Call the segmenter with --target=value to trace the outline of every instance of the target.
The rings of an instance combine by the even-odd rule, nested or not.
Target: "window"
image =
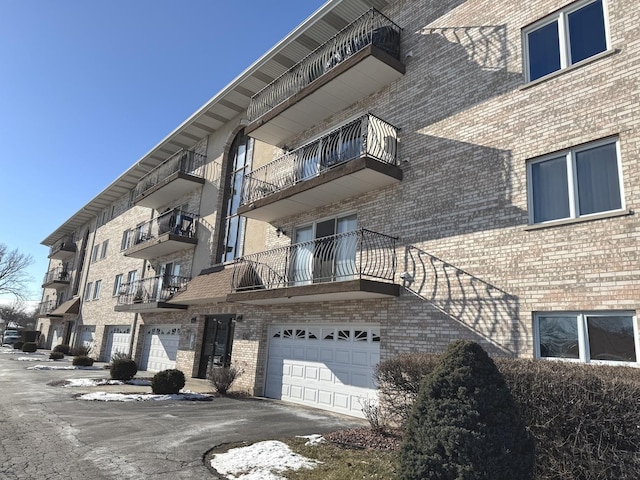
[[[331,281],[340,281],[353,279],[357,272],[356,258],[357,240],[357,235],[349,233],[357,231],[357,217],[355,213],[345,216],[318,221],[313,224],[296,227],[294,235],[294,244],[289,261],[289,274],[290,282],[294,285],[300,285]]]
[[[106,258],[108,246],[108,240],[105,240],[102,244],[101,252],[100,257],[102,259]]]
[[[535,316],[536,342],[536,356],[543,358],[560,358],[586,362],[628,362],[637,363],[638,337],[635,314],[623,312],[571,312],[569,313],[540,313]]]
[[[90,300],[93,286],[93,282],[89,282],[86,284],[86,288],[84,294],[84,300],[86,301]]]
[[[125,230],[122,236],[120,250],[124,250],[128,248],[130,242],[130,238],[132,231],[130,230]]]
[[[101,280],[97,280],[95,283],[94,287],[93,298],[91,299],[95,300],[99,299],[99,296],[101,288]]]
[[[591,57],[608,49],[607,35],[603,0],[583,0],[574,3],[563,9],[537,22],[523,32],[523,41],[525,49],[527,80],[532,81]]]
[[[91,263],[95,263],[97,261],[99,249],[99,245],[95,245],[92,247],[91,258]]]
[[[229,153],[230,161],[230,172],[227,176],[225,192],[225,217],[223,226],[224,236],[221,255],[221,262],[229,262],[241,255],[243,240],[245,219],[237,214],[237,210],[240,204],[244,176],[250,169],[252,160],[253,140],[241,131],[235,138]]]
[[[529,210],[531,223],[536,224],[555,220],[577,218],[594,214],[623,209],[621,175],[617,140],[607,140],[572,149],[531,161],[528,165]]]
[[[123,274],[119,274],[115,277],[113,289],[113,294],[111,295],[115,296],[119,295],[120,291],[120,286],[121,288],[123,278]]]

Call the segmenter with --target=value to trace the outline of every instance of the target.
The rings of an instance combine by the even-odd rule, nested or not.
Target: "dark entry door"
[[[231,359],[233,332],[233,316],[207,316],[205,319],[205,326],[203,342],[198,373],[198,378],[207,378],[207,375],[211,368],[216,367],[229,367]]]

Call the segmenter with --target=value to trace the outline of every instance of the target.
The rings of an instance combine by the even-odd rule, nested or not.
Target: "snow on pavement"
[[[216,454],[211,461],[211,466],[220,474],[234,480],[280,480],[284,478],[277,474],[288,470],[311,469],[315,468],[318,462],[294,453],[285,443],[271,440],[256,443],[250,446],[231,449],[227,453]]]
[[[187,400],[191,401],[200,400],[213,400],[213,395],[195,393],[187,391],[183,391],[182,393],[176,394],[148,394],[144,393],[138,394],[125,394],[119,393],[97,392],[89,393],[78,396],[77,398],[81,400],[96,401],[103,401],[107,402],[112,401],[126,402],[137,401],[146,401]]]

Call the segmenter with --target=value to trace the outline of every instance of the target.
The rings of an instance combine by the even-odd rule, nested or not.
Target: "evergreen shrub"
[[[154,375],[151,386],[154,394],[177,394],[184,387],[186,382],[185,377],[182,371],[174,369],[169,369],[158,372]]]
[[[468,341],[456,341],[451,344],[439,363],[430,375],[424,378],[407,424],[406,439],[400,454],[400,471],[402,480],[440,479],[445,480],[524,480],[533,479],[535,460],[534,441],[527,431],[517,406],[504,379],[487,353],[476,343]]]

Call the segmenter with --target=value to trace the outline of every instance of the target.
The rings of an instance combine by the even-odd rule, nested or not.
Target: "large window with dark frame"
[[[237,214],[237,210],[240,204],[244,176],[251,170],[253,150],[253,139],[240,132],[235,138],[229,153],[229,170],[226,178],[224,204],[224,210],[225,214],[223,228],[224,234],[220,258],[221,262],[229,262],[241,255],[243,242],[245,219]]]
[[[557,220],[579,218],[600,213],[619,211],[624,207],[621,173],[617,139],[608,139],[559,152],[530,161],[527,165],[529,201],[530,223],[537,224]]]
[[[573,3],[562,9],[544,18],[523,30],[523,39],[525,54],[525,63],[527,80],[532,81],[585,60],[607,50],[608,44],[605,6],[603,0],[582,0]]]
[[[633,312],[579,312],[537,313],[534,318],[535,322],[536,356],[540,358],[550,358],[563,359],[586,362],[615,362],[638,363],[638,337],[636,317]]]

